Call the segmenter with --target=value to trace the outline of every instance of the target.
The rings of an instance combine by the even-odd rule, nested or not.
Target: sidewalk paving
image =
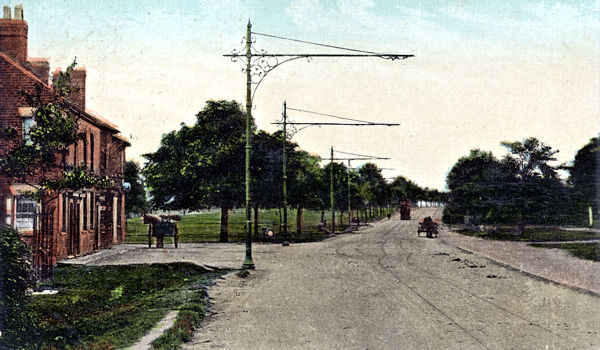
[[[566,250],[558,249],[536,248],[529,246],[527,242],[505,241],[488,240],[454,233],[445,226],[440,232],[439,238],[445,243],[482,256],[501,264],[514,268],[519,271],[572,288],[600,296],[600,262],[580,259],[571,255]]]

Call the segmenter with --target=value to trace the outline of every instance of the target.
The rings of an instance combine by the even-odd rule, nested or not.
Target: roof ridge
[[[1,52],[0,53],[0,57],[16,68],[20,70],[25,74],[36,81],[37,82],[50,89],[50,85],[47,84],[49,83],[45,83],[32,72],[20,64],[15,61],[7,55]]]
[[[75,110],[82,114],[90,121],[97,124],[97,126],[106,128],[116,132],[120,132],[117,125],[109,121],[102,117],[96,115],[85,110],[85,111],[80,109],[72,103],[68,103],[71,109]],[[19,70],[24,74],[38,83],[49,90],[52,90],[52,87],[47,83],[45,83],[40,79],[32,72],[27,69],[23,66],[12,59],[4,53],[0,52],[0,58],[5,60],[8,63],[15,68]]]

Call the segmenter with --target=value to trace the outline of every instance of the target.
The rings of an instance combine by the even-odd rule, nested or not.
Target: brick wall
[[[0,52],[4,53],[14,60],[23,65],[27,60],[27,45],[28,25],[26,21],[22,20],[0,19]]]
[[[51,253],[48,257],[53,265],[74,251],[79,254],[88,254],[97,249],[110,248],[113,244],[113,222],[116,215],[113,198],[118,198],[118,216],[116,243],[123,243],[125,234],[124,194],[122,190],[101,191],[97,189],[91,188],[73,193],[53,194],[45,199],[48,206],[56,208],[49,219],[50,227],[46,227],[48,236],[44,240],[44,249],[48,249]],[[22,117],[18,107],[28,107],[22,92],[33,94],[39,89],[42,101],[50,101],[53,96],[51,88],[48,84],[49,64],[48,59],[33,59],[28,62],[27,51],[27,21],[12,19],[0,19],[0,128],[10,127],[16,130],[16,137],[10,140],[0,139],[0,157],[10,151],[23,140]],[[123,163],[128,142],[113,135],[118,131],[110,123],[85,111],[85,88],[86,70],[80,68],[73,71],[72,80],[80,89],[68,99],[76,108],[80,116],[78,128],[85,136],[74,145],[70,146],[65,160],[67,165],[85,164],[90,171],[102,176],[109,176],[119,185],[123,175]],[[0,179],[0,224],[4,223],[5,197],[12,197],[9,179]],[[67,227],[71,223],[77,225],[78,239],[77,249],[71,249],[70,243],[73,242],[73,230],[63,229],[63,216]],[[73,203],[78,212],[80,220],[74,223],[66,215],[70,215],[69,203]],[[41,237],[26,237],[32,245]],[[34,183],[40,180],[34,177],[26,180]],[[66,208],[62,200],[63,195],[68,198]],[[83,195],[86,199],[85,208],[81,207],[83,202]],[[60,174],[61,168],[57,166],[56,175]],[[85,211],[86,223],[81,222]]]

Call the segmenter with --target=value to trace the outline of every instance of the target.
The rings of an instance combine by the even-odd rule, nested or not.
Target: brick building
[[[119,132],[116,126],[85,108],[86,68],[76,68],[72,75],[72,82],[80,89],[66,98],[78,118],[78,131],[85,136],[69,148],[67,154],[62,156],[62,163],[68,167],[83,165],[93,174],[110,177],[117,186],[109,191],[94,188],[56,193],[46,193],[42,200],[45,204],[21,195],[35,188],[28,184],[35,184],[40,178],[27,179],[27,184],[0,177],[0,224],[10,225],[17,229],[34,249],[34,265],[41,268],[55,265],[57,261],[68,257],[88,254],[124,242],[125,230],[124,192],[122,188],[125,157],[125,150],[129,143]],[[22,93],[40,90],[42,99],[51,97],[52,88],[49,82],[49,59],[28,57],[27,47],[28,25],[23,18],[23,8],[16,5],[13,18],[10,7],[4,6],[4,16],[0,21],[0,128],[13,128],[18,136],[12,139],[0,139],[0,156],[28,138],[27,132],[33,123],[32,108],[28,106]],[[53,74],[53,80],[58,76],[59,68]],[[65,168],[56,168],[58,173]]]

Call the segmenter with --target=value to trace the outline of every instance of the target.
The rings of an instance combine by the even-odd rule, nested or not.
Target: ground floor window
[[[61,196],[62,198],[62,202],[61,206],[62,206],[61,216],[61,220],[62,232],[66,232],[67,223],[68,205],[68,194],[64,192]]]
[[[24,197],[18,197],[17,200],[16,211],[15,228],[20,232],[29,231],[33,231],[34,229],[37,218],[38,208],[37,202],[31,199]]]
[[[8,225],[12,225],[12,206],[13,198],[11,197],[6,197],[5,200],[5,206],[4,215],[5,217],[4,224]]]

